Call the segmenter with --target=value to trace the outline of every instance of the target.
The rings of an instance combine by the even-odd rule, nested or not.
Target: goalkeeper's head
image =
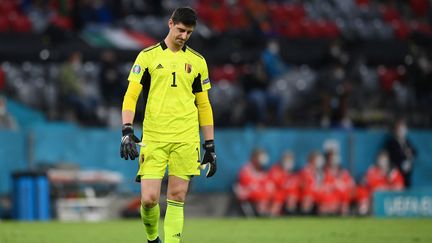
[[[180,23],[186,26],[191,27],[195,27],[197,22],[197,17],[196,13],[192,8],[188,7],[182,7],[175,9],[170,19],[172,20],[175,25]]]
[[[190,36],[194,30],[197,22],[197,16],[195,12],[192,8],[188,7],[182,7],[176,9],[173,13],[171,17],[168,22],[168,25],[170,30],[167,37],[170,42],[179,48],[183,47]]]

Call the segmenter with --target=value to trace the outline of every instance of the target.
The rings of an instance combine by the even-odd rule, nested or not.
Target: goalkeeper
[[[159,43],[141,51],[138,55],[128,77],[129,83],[123,100],[122,115],[123,127],[120,153],[122,158],[133,160],[139,156],[139,168],[136,179],[141,183],[141,215],[147,235],[148,242],[161,242],[158,232],[158,224],[160,215],[159,202],[162,179],[168,166],[167,206],[164,223],[165,243],[176,243],[181,241],[184,218],[183,207],[189,184],[192,177],[200,174],[200,168],[207,167],[206,177],[212,177],[216,171],[216,159],[214,141],[213,115],[207,92],[211,88],[206,61],[199,53],[185,45],[196,25],[196,14],[193,9],[186,7],[176,9],[168,21],[169,31],[165,39]],[[145,98],[145,106],[141,147],[139,154],[136,147],[140,140],[134,135],[133,122],[137,100],[142,90]],[[199,128],[201,128],[205,141],[203,145],[205,153],[201,162]]]

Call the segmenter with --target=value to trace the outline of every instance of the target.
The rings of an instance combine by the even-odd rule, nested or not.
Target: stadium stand
[[[107,116],[112,117],[115,112],[109,97],[100,93],[102,82],[100,78],[103,64],[100,52],[111,49],[116,55],[115,68],[119,75],[117,80],[124,80],[137,51],[160,40],[165,32],[167,13],[177,6],[187,4],[194,6],[200,17],[200,24],[189,43],[208,59],[214,87],[211,97],[215,105],[216,123],[228,127],[255,124],[268,126],[355,127],[385,126],[396,116],[404,115],[414,127],[425,127],[432,124],[432,116],[427,104],[431,101],[432,88],[429,83],[432,74],[430,41],[432,36],[430,1],[424,0],[400,1],[309,0],[305,1],[215,1],[210,0],[188,1],[99,1],[95,3],[84,1],[50,1],[44,2],[1,0],[0,9],[1,60],[9,96],[45,112],[51,120],[64,120],[73,119],[84,125],[108,125]],[[80,51],[83,57],[83,78],[101,100],[97,106],[97,123],[83,117],[74,118],[59,112],[64,106],[59,91],[59,68],[71,51]],[[251,102],[247,78],[251,78],[248,70],[251,65],[260,65],[261,61],[266,68],[268,86],[261,88],[265,95]],[[277,52],[280,62],[286,66],[278,77],[272,76],[266,52],[267,40],[276,41],[279,45]],[[263,111],[258,104],[275,95],[279,97],[278,101],[268,102],[269,114],[264,117],[256,116],[254,111]],[[218,101],[225,96],[234,106],[227,106]]]

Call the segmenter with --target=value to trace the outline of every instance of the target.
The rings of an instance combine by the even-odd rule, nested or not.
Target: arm
[[[203,135],[205,141],[212,140],[214,140],[214,125],[208,125],[204,126],[201,126],[201,128]]]
[[[205,141],[210,140],[214,140],[214,132],[213,117],[212,108],[208,97],[208,93],[209,92],[205,91],[204,92],[200,92],[195,94],[197,107],[198,108],[199,122],[203,135]]]
[[[127,89],[123,100],[122,113],[122,124],[132,124],[134,119],[135,112],[136,106],[137,101],[142,89],[142,85],[138,83],[134,82],[129,82],[128,88]]]
[[[122,111],[122,137],[120,150],[120,154],[122,158],[128,159],[128,156],[132,161],[138,156],[138,152],[136,147],[136,143],[140,141],[134,134],[133,123],[135,112],[136,104],[140,93],[142,89],[142,85],[138,83],[134,82],[129,82],[127,90],[124,97]]]
[[[209,164],[209,168],[206,174],[207,178],[213,176],[216,171],[216,159],[214,141],[214,134],[213,115],[212,110],[208,96],[208,91],[200,92],[195,94],[196,98],[196,103],[198,110],[199,123],[202,131],[205,142],[203,146],[205,150],[205,153],[201,164],[205,169],[206,164]]]

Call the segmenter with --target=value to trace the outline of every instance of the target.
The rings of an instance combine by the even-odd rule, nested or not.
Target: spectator
[[[268,163],[269,159],[267,154],[265,150],[258,148],[253,151],[249,162],[243,166],[239,174],[238,183],[235,187],[235,192],[237,197],[241,203],[247,202],[251,204],[258,215],[258,216],[262,216],[269,215],[270,211],[270,207],[269,205],[271,197],[273,191],[272,184],[268,179],[268,175],[266,171],[265,172],[265,167]]]
[[[18,126],[14,118],[7,110],[7,101],[5,97],[1,96],[0,97],[0,130],[5,129],[15,130],[19,127]]]
[[[65,102],[66,109],[70,108],[72,109],[71,113],[67,113],[66,116],[71,115],[68,119],[74,120],[78,119],[87,123],[92,122],[97,122],[97,117],[95,116],[95,112],[97,104],[97,99],[92,94],[88,93],[90,91],[86,87],[85,81],[81,72],[82,64],[82,56],[80,52],[76,51],[71,53],[68,60],[61,66],[60,71],[60,92]]]
[[[71,13],[74,21],[74,25],[77,30],[81,30],[83,28],[88,24],[108,24],[106,25],[113,23],[114,17],[112,13],[113,9],[108,6],[105,1],[100,0],[94,1],[85,0],[81,0],[77,1],[73,4],[73,8]],[[118,6],[115,3],[114,6]]]
[[[396,190],[402,190],[404,187],[404,180],[398,168],[392,168],[391,163],[389,159],[389,154],[385,151],[381,151],[377,157],[376,164],[371,166],[368,170],[361,186],[358,187],[357,192],[358,209],[360,215],[365,215],[370,212],[371,197],[375,191]]]
[[[278,163],[272,166],[269,172],[269,180],[273,183],[275,192],[274,192],[271,203],[271,216],[277,216],[282,214],[284,207],[287,213],[292,214],[296,212],[298,204],[300,197],[300,183],[298,175],[294,171],[295,163],[294,156],[292,152],[285,152],[282,156]]]
[[[347,215],[349,212],[349,208],[351,203],[354,198],[355,182],[349,172],[341,167],[341,158],[338,151],[333,149],[327,151],[325,155],[326,159],[325,177],[325,181],[330,184],[331,187],[334,188],[334,192],[326,196],[331,198],[329,205],[326,207],[329,209],[329,213],[336,214],[340,213],[343,215]]]
[[[101,92],[105,102],[109,106],[118,105],[122,102],[123,95],[126,89],[125,85],[123,85],[124,89],[119,89],[125,82],[122,81],[125,79],[122,78],[117,66],[115,53],[112,51],[104,51],[101,57],[101,63],[100,80]]]
[[[404,179],[405,185],[408,189],[411,185],[411,177],[413,168],[413,164],[416,154],[416,150],[411,143],[407,137],[407,133],[408,131],[406,122],[402,119],[398,119],[395,123],[393,131],[393,134],[386,143],[385,149],[388,153],[393,166],[397,168],[401,172]]]
[[[283,61],[281,56],[280,55],[280,46],[278,41],[276,40],[270,40],[267,44],[267,48],[263,51],[262,56],[263,61],[265,69],[269,78],[273,80],[283,75],[288,71],[288,67],[286,63]]]
[[[249,65],[245,68],[245,72],[241,79],[248,103],[251,105],[251,110],[256,109],[256,112],[249,112],[249,114],[256,114],[257,121],[259,125],[271,123],[280,123],[283,119],[284,110],[285,110],[281,97],[275,94],[271,94],[268,90],[269,85],[270,81],[267,76],[261,61],[257,61],[255,64]],[[269,112],[273,107],[276,111],[276,115],[275,119],[271,119]]]
[[[301,212],[305,214],[309,214],[313,212],[314,208],[318,206],[320,202],[320,190],[324,180],[324,158],[320,152],[314,151],[309,154],[307,163],[300,173],[301,179],[301,192],[302,196],[301,207]]]

